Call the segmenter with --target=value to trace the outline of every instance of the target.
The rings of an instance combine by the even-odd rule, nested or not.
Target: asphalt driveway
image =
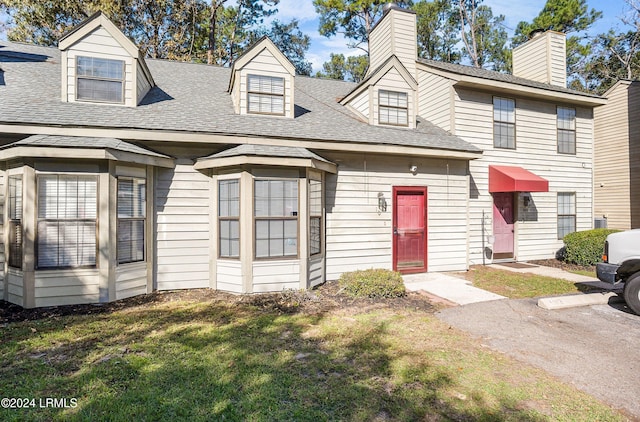
[[[621,303],[549,311],[538,307],[535,299],[512,300],[505,299],[476,303],[446,309],[436,314],[440,319],[479,338],[489,347],[512,356],[519,360],[544,369],[550,373],[622,411],[632,418],[640,420],[640,316],[633,314]]]

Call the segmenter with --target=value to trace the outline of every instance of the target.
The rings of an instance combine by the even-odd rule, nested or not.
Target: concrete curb
[[[611,301],[619,302],[624,300],[617,294],[612,292],[608,292],[606,293],[594,293],[574,295],[550,297],[542,298],[538,300],[537,305],[544,309],[553,310],[577,307],[603,304],[607,304]]]

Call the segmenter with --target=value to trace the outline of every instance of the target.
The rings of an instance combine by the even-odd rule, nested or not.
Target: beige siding
[[[416,65],[417,51],[416,14],[395,10],[390,10],[378,24],[371,33],[370,38],[370,53],[371,61],[370,70],[372,71],[376,69],[381,65],[392,55],[396,55],[400,61],[414,78],[416,74]]]
[[[418,115],[445,130],[451,130],[451,117],[452,113],[451,106],[451,87],[450,80],[445,78],[419,69],[418,74],[419,89],[418,87]]]
[[[367,121],[369,121],[370,115],[370,91],[367,89],[359,95],[352,100],[349,104],[354,109]]]
[[[466,162],[453,160],[419,159],[362,154],[342,154],[326,157],[332,160],[341,159],[339,174],[326,176],[326,280],[336,280],[342,272],[371,268],[392,268],[392,186],[428,186],[428,271],[442,271],[463,270],[467,268],[467,213],[468,179],[466,175]],[[379,193],[383,193],[388,205],[387,210],[379,213],[377,206]],[[418,173],[414,176],[408,171],[411,165],[418,165]]]
[[[137,76],[136,81],[137,95],[136,104],[139,104],[144,98],[151,88],[151,85],[143,71],[142,71],[138,62],[135,67]]]
[[[116,300],[147,293],[147,262],[136,262],[136,263],[122,264],[117,267],[115,279]]]
[[[236,293],[243,293],[242,264],[240,260],[228,260],[218,259],[217,262],[216,269],[217,289],[220,290]]]
[[[76,94],[75,90],[76,84],[76,56],[86,56],[110,59],[121,60],[125,62],[125,76],[124,99],[126,106],[135,106],[137,102],[137,93],[133,92],[134,80],[134,60],[124,48],[103,28],[98,28],[90,34],[74,45],[67,50],[67,94],[66,101],[71,102],[75,102]]]
[[[391,68],[376,84],[373,88],[373,105],[371,111],[373,114],[370,118],[374,125],[379,125],[379,91],[382,90],[394,91],[407,93],[408,105],[408,128],[415,128],[415,93],[411,87],[395,68]]]
[[[23,276],[22,271],[11,268],[9,268],[7,274],[7,298],[8,302],[22,306],[23,306]]]
[[[595,201],[595,216],[607,216],[608,227],[619,229],[640,228],[640,122],[637,111],[640,107],[640,82],[621,81],[609,92],[607,105],[596,109],[595,175],[594,179]]]
[[[309,262],[308,275],[308,286],[311,288],[323,283],[325,281],[324,274],[324,257],[319,256],[310,258]]]
[[[4,209],[5,211],[6,174],[4,171],[0,171],[0,300],[5,299],[6,283],[5,269],[6,255],[6,251],[7,249],[4,238]]]
[[[36,271],[35,276],[35,307],[91,303],[99,303],[100,289],[99,271],[94,268],[92,269],[84,269],[41,271]]]
[[[194,288],[203,288],[209,286],[210,233],[209,218],[211,199],[209,195],[209,178],[193,169],[191,161],[178,159],[175,169],[158,169],[157,173],[155,202],[156,212],[156,237],[157,243],[156,275],[157,290],[163,290]]]
[[[590,109],[577,108],[576,127],[577,155],[557,154],[557,119],[556,110],[557,104],[516,98],[516,150],[493,148],[492,94],[460,89],[456,91],[455,134],[485,150],[482,158],[470,161],[471,184],[470,193],[469,251],[471,264],[482,264],[482,224],[484,211],[485,241],[492,232],[492,214],[493,200],[488,191],[488,168],[490,164],[514,166],[520,166],[549,181],[549,192],[531,193],[532,204],[529,210],[524,210],[521,197],[518,198],[519,207],[516,215],[518,219],[515,229],[515,255],[518,260],[551,258],[563,245],[562,241],[557,239],[557,192],[576,192],[577,230],[586,230],[592,228],[592,155],[593,123]]]
[[[253,262],[253,293],[281,291],[287,289],[299,289],[300,285],[300,264],[298,260],[285,260],[281,261],[259,261]]]
[[[247,114],[247,75],[251,74],[258,75],[263,75],[275,77],[280,77],[284,78],[285,94],[285,117],[294,117],[294,89],[293,91],[294,78],[281,64],[268,49],[264,49],[240,70],[240,78],[239,101],[241,114]]]
[[[513,50],[513,75],[533,80],[558,86],[566,87],[566,43],[564,34],[549,31],[535,37],[531,40]]]

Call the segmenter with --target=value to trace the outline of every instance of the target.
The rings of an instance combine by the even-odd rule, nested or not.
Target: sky
[[[322,64],[328,61],[331,53],[341,53],[346,56],[362,54],[362,50],[346,48],[347,42],[339,35],[329,38],[322,36],[318,33],[319,21],[314,8],[312,0],[280,0],[275,18],[282,22],[286,23],[294,19],[298,19],[301,31],[311,36],[311,43],[310,48],[306,55],[307,60],[312,63],[314,73],[322,68]],[[501,14],[505,16],[505,27],[511,37],[518,22],[523,21],[531,21],[542,9],[547,0],[484,0],[483,4],[490,6],[495,16]],[[588,0],[589,7],[603,12],[603,17],[595,23],[590,33],[594,35],[605,32],[612,28],[623,28],[619,18],[624,15],[626,4],[624,0]],[[6,34],[0,31],[0,40],[6,39]],[[6,16],[0,15],[0,23],[5,20]]]

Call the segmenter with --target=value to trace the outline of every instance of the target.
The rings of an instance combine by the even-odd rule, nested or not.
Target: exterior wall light
[[[384,193],[380,192],[378,194],[378,212],[386,212],[387,208],[387,203],[385,198],[384,197]]]
[[[418,166],[416,165],[412,165],[409,167],[409,171],[414,175],[416,174],[418,170]]]

